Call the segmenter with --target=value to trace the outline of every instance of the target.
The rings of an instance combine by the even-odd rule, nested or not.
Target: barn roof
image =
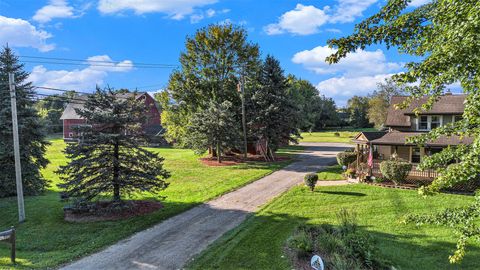
[[[82,119],[83,118],[76,113],[76,109],[83,109],[84,106],[82,100],[86,100],[88,97],[88,95],[79,95],[74,97],[75,100],[71,101],[73,102],[68,103],[60,119],[63,120],[69,119],[70,120]],[[117,94],[115,95],[119,98],[126,98],[134,96],[136,94],[131,92],[129,93],[122,93]],[[148,93],[144,92],[145,93],[137,93],[137,99],[145,95],[149,95],[150,96]],[[157,108],[160,113],[160,107],[156,101],[155,100],[155,105]]]

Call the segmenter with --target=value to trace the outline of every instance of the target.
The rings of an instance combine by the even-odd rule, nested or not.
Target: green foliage
[[[438,213],[427,215],[412,215],[412,214],[405,216],[404,223],[414,223],[418,226],[426,224],[431,224],[447,226],[453,229],[459,237],[456,245],[456,249],[453,255],[449,256],[450,263],[457,263],[461,261],[465,255],[468,242],[471,239],[480,242],[480,238],[478,236],[480,233],[480,226],[478,221],[480,220],[480,196],[477,196],[474,203],[468,207],[454,208],[447,209]]]
[[[66,196],[82,200],[90,201],[99,196],[107,194],[112,195],[114,201],[121,201],[122,197],[139,191],[146,191],[156,193],[166,188],[168,185],[164,180],[169,177],[169,173],[163,169],[163,158],[156,154],[141,147],[144,140],[144,135],[141,126],[146,120],[145,114],[146,108],[144,103],[135,97],[136,93],[127,98],[118,98],[114,92],[97,89],[95,93],[88,96],[83,109],[76,109],[77,113],[90,124],[79,127],[77,131],[81,133],[81,142],[69,144],[64,152],[71,161],[66,166],[61,166],[58,171],[64,183],[57,185],[64,190]]]
[[[185,50],[180,56],[181,69],[173,72],[170,77],[168,86],[164,96],[160,97],[164,115],[162,124],[167,127],[166,136],[169,140],[183,144],[187,142],[186,138],[188,134],[187,130],[190,125],[190,120],[195,114],[208,109],[212,102],[219,105],[225,102],[229,102],[236,119],[241,119],[241,103],[240,96],[237,90],[238,79],[242,71],[245,76],[255,78],[259,68],[259,50],[258,45],[247,42],[247,33],[245,29],[228,24],[218,24],[199,29],[194,36],[187,37],[185,44]],[[211,145],[212,150],[217,146]]]
[[[305,258],[309,256],[314,250],[314,246],[315,244],[311,232],[308,227],[304,226],[299,226],[301,227],[297,228],[295,233],[287,239],[287,246],[296,252],[296,256],[300,258]]]
[[[310,188],[310,189],[313,193],[316,184],[318,180],[318,175],[315,173],[309,173],[305,175],[304,178],[305,185]]]
[[[203,153],[212,146],[217,151],[216,154],[218,162],[221,162],[222,155],[233,146],[239,145],[240,132],[238,122],[232,109],[232,104],[226,101],[221,104],[216,104],[212,102],[208,108],[194,114],[187,130],[187,145],[198,153]]]
[[[335,132],[334,135],[336,137],[340,137],[340,133],[339,132]]]
[[[458,163],[450,165],[435,179],[432,185],[421,190],[422,194],[431,194],[460,181],[474,181],[480,173],[480,120],[480,74],[479,70],[480,62],[480,14],[477,0],[436,0],[414,9],[407,8],[409,1],[401,0],[391,0],[377,13],[355,26],[354,33],[347,37],[328,41],[329,45],[337,48],[337,52],[326,59],[330,63],[336,63],[348,53],[372,44],[384,43],[388,47],[396,47],[401,52],[415,56],[416,62],[410,62],[405,65],[406,71],[393,76],[395,82],[405,86],[406,91],[410,93],[411,97],[397,107],[404,108],[417,98],[428,96],[428,101],[415,112],[428,111],[447,87],[453,83],[459,82],[466,96],[465,108],[462,120],[436,129],[418,138],[413,138],[408,141],[419,144],[443,136],[469,136],[474,138],[473,144],[458,157]],[[425,165],[433,163],[431,158]],[[480,232],[475,235],[480,236]]]
[[[339,118],[334,100],[332,98],[328,98],[320,94],[318,89],[307,80],[299,79],[292,75],[289,75],[287,79],[288,85],[288,93],[294,103],[298,107],[301,116],[298,120],[298,127],[303,131],[308,131],[319,130],[328,126],[337,126],[339,123]]]
[[[287,86],[285,76],[278,60],[269,55],[262,64],[258,79],[258,85],[249,87],[246,97],[247,107],[247,115],[249,135],[254,137],[258,142],[265,142],[266,147],[265,154],[270,160],[274,160],[273,153],[282,145],[287,145],[289,142],[296,143],[299,136],[297,125],[300,118],[299,111],[291,99],[287,92]]]
[[[20,153],[24,194],[29,195],[37,195],[43,192],[48,185],[48,181],[41,176],[40,169],[45,168],[48,163],[44,156],[48,142],[45,141],[45,130],[41,120],[34,107],[34,98],[35,93],[31,83],[27,81],[29,74],[23,70],[24,66],[19,63],[18,57],[13,54],[12,50],[8,47],[4,47],[0,54],[0,197],[12,196],[16,194],[14,154],[12,125],[11,102],[9,87],[8,73],[13,73],[15,78],[17,105]]]
[[[334,226],[327,224],[323,224],[319,226],[308,226],[302,225],[296,228],[293,234],[287,241],[287,246],[296,253],[297,258],[302,259],[314,253],[321,254],[328,269],[389,269],[389,263],[379,257],[379,251],[373,238],[368,233],[360,231],[355,213],[343,208],[337,215],[339,226]]]
[[[397,85],[391,78],[385,80],[385,82],[377,84],[377,89],[369,96],[368,107],[368,118],[369,122],[374,124],[375,128],[382,128],[386,120],[387,113],[389,108],[391,104],[391,97],[397,95],[401,95],[405,93],[405,91],[403,87]]]
[[[380,162],[380,170],[382,174],[385,178],[390,180],[394,182],[396,186],[397,185],[401,184],[404,182],[412,168],[412,164],[406,161],[401,160],[397,159],[391,159],[393,160],[388,160]]]
[[[60,118],[70,98],[74,97],[75,93],[72,91],[70,92],[66,92],[59,95],[57,94],[49,96],[37,101],[34,106],[38,112],[39,116],[41,117],[44,122],[44,124],[47,128],[48,133],[52,134],[55,133],[61,133],[63,130],[63,122]]]
[[[367,97],[354,96],[348,100],[347,107],[347,111],[349,115],[349,119],[350,125],[356,128],[361,128],[370,127],[368,116],[369,102],[369,98]]]
[[[344,152],[339,152],[336,157],[337,159],[337,163],[342,166],[347,166],[355,161],[356,161],[357,155],[357,153],[355,152],[346,151]]]

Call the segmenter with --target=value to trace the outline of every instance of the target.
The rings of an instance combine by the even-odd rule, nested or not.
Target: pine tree
[[[28,195],[37,195],[44,191],[49,182],[42,177],[40,170],[46,167],[48,161],[44,156],[48,142],[45,141],[45,133],[39,117],[33,106],[35,93],[31,83],[27,81],[29,74],[23,70],[24,67],[9,47],[4,47],[0,54],[0,197],[12,196],[16,194],[14,152],[12,126],[11,103],[8,82],[8,74],[13,73],[15,77],[16,92],[19,134],[19,140],[24,193]]]
[[[77,131],[82,135],[79,143],[69,144],[66,149],[66,155],[71,160],[69,164],[60,168],[58,172],[65,183],[59,184],[68,197],[91,201],[101,194],[113,194],[113,202],[121,202],[123,196],[139,191],[159,192],[169,186],[164,180],[169,177],[169,173],[163,168],[163,158],[141,147],[144,140],[142,125],[146,119],[145,114],[146,108],[144,103],[136,98],[136,92],[129,95],[123,95],[117,94],[110,90],[97,89],[96,93],[88,96],[82,109],[77,109],[77,113],[88,123],[78,127]]]
[[[219,163],[222,161],[222,154],[231,149],[231,146],[239,145],[239,140],[241,137],[238,127],[239,126],[235,116],[235,113],[232,107],[232,103],[226,101],[218,105],[212,101],[208,107],[208,108],[197,113],[192,117],[191,122],[187,130],[188,146],[196,150],[197,153],[203,153],[213,145],[216,152],[216,156]]]
[[[258,142],[262,145],[264,157],[268,160],[274,160],[274,152],[278,149],[280,145],[296,141],[295,137],[299,136],[297,127],[298,121],[299,108],[294,105],[287,91],[288,87],[287,82],[282,69],[278,60],[271,56],[267,56],[258,78],[258,86],[251,89],[248,94],[248,117],[247,115],[249,129]]]

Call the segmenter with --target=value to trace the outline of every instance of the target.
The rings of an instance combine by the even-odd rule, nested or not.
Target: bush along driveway
[[[303,181],[303,176],[309,172],[315,172],[324,166],[334,163],[336,153],[345,149],[345,146],[336,144],[318,144],[307,147],[303,153],[299,154],[299,160],[253,183],[169,219],[147,230],[143,231],[100,252],[80,260],[62,269],[181,269],[188,260],[203,250],[214,241],[230,230],[242,223],[249,214],[255,212],[261,206],[280,194]]]

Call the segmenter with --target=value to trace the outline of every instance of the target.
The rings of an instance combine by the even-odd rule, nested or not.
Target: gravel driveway
[[[181,269],[187,261],[205,249],[224,234],[242,223],[248,215],[277,196],[303,181],[303,176],[309,172],[316,172],[321,168],[335,162],[336,153],[352,146],[349,145],[334,143],[305,143],[306,150],[299,154],[299,159],[286,167],[239,189],[166,220],[149,229],[142,231],[99,252],[66,266],[63,269]]]

